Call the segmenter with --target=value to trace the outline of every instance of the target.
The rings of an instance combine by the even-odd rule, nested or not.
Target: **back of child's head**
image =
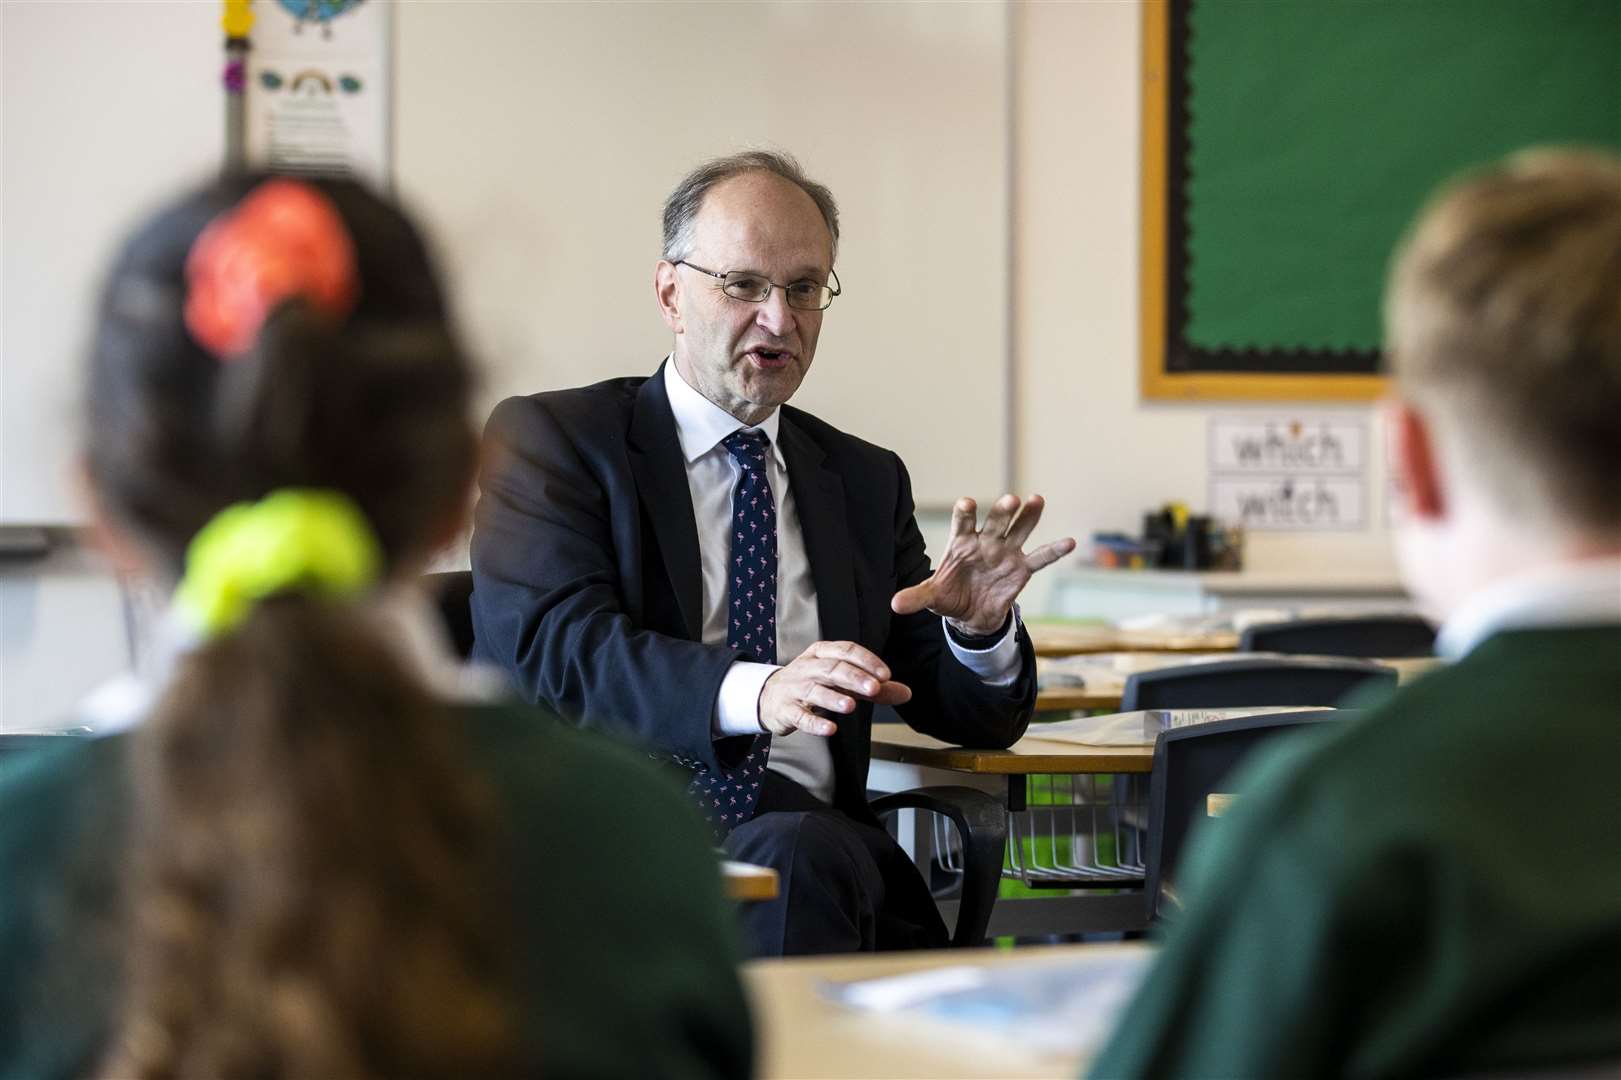
[[[1616,483],[1621,461],[1621,159],[1602,151],[1538,150],[1520,153],[1443,188],[1420,217],[1396,258],[1386,302],[1388,341],[1399,390],[1427,410],[1458,449],[1454,462],[1490,493],[1499,512],[1536,527],[1599,536],[1621,536],[1621,501]]]
[[[355,500],[390,561],[430,545],[433,530],[462,508],[477,447],[468,417],[471,371],[452,334],[443,294],[423,241],[401,211],[352,181],[243,177],[213,183],[160,212],[134,234],[118,255],[103,291],[86,389],[86,454],[91,480],[106,510],[178,576],[187,543],[222,507],[289,487],[336,490]],[[348,247],[352,293],[344,311],[323,309],[318,299],[297,291],[277,299],[258,320],[254,282],[288,263],[332,261],[334,244]],[[195,286],[217,293],[207,316],[197,316]],[[210,259],[199,258],[198,240],[209,229],[217,242]],[[233,332],[246,345],[207,344]]]
[[[197,644],[182,657],[130,748],[134,830],[127,876],[122,1005],[103,1070],[116,1076],[474,1075],[511,1067],[514,1027],[508,993],[509,925],[491,851],[501,823],[484,779],[465,765],[460,721],[427,691],[378,616],[379,599],[443,534],[465,506],[477,444],[467,414],[471,378],[422,239],[396,208],[355,183],[257,177],[220,180],[179,201],[138,230],[116,259],[101,302],[86,391],[88,470],[102,513],[172,581]]]

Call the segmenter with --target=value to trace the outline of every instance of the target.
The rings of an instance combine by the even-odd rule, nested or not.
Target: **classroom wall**
[[[63,535],[43,558],[0,562],[0,731],[67,724],[72,706],[101,683],[130,667],[129,636],[126,632],[126,610],[119,588],[95,552]]]
[[[1137,302],[1139,10],[1131,0],[1020,5],[1014,25],[1013,292],[1014,462],[1019,489],[1042,491],[1052,506],[1038,539],[1071,533],[1085,539],[1094,529],[1134,529],[1148,504],[1179,498],[1198,508],[1205,504],[1207,424],[1212,413],[1244,412],[1246,407],[1144,403],[1137,387]],[[118,589],[85,552],[68,545],[43,562],[0,564],[0,730],[63,715],[82,694],[127,663]],[[1250,566],[1266,570],[1383,569],[1390,563],[1382,516],[1382,455],[1376,452],[1369,490],[1372,524],[1367,532],[1346,534],[1251,534]],[[1024,599],[1026,613],[1041,613],[1059,566],[1038,577]],[[934,515],[923,523],[934,551],[944,534],[944,519]],[[605,204],[579,213],[621,214],[625,208]]]
[[[1144,402],[1138,388],[1138,295],[1140,10],[1131,0],[1112,2],[1021,4],[1015,23],[1014,281],[1015,463],[1018,484],[1048,496],[1054,536],[1070,532],[1084,541],[1096,529],[1138,530],[1143,510],[1168,500],[1183,500],[1196,510],[1206,506],[1208,424],[1212,414],[1289,411],[1289,407]],[[1383,515],[1383,454],[1376,436],[1368,488],[1371,528],[1361,533],[1251,533],[1248,566],[1275,571],[1376,571],[1393,567]],[[1039,611],[1051,582],[1038,578],[1026,601],[1026,610]],[[1367,415],[1369,407],[1336,404],[1335,414]]]

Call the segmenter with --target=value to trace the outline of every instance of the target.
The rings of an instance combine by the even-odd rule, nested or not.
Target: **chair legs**
[[[1001,800],[978,789],[952,786],[918,789],[886,795],[872,801],[871,809],[880,816],[904,809],[923,809],[945,816],[957,826],[963,845],[963,887],[953,942],[955,946],[977,946],[984,942],[1001,880],[1007,836],[1007,812]]]

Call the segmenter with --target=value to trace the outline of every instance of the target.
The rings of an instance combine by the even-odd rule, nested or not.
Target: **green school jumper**
[[[1452,666],[1423,677],[1360,722],[1281,746],[1233,786],[1243,793],[1229,815],[1208,824],[1179,876],[1187,908],[1169,930],[1162,955],[1092,1069],[1095,1076],[1318,1077],[1426,1076],[1611,1063],[1621,1071],[1621,626],[1500,631]]]
[[[514,924],[530,1071],[550,1077],[745,1077],[752,1069],[750,1017],[736,971],[738,953],[730,906],[723,896],[717,863],[700,822],[674,782],[643,754],[565,726],[534,710],[510,706],[446,706],[454,720],[466,722],[470,757],[489,779],[501,803],[510,842],[503,871],[518,900]],[[96,913],[107,909],[124,838],[123,763],[130,737],[116,735],[0,763],[0,1079],[33,1080],[82,1075],[94,1068],[108,1035],[117,982]]]

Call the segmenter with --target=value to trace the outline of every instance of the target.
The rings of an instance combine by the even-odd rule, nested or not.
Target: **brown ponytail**
[[[106,1072],[117,1077],[389,1077],[405,1075],[486,1075],[510,1068],[514,1020],[506,992],[508,948],[486,910],[506,898],[486,896],[471,883],[490,880],[495,856],[488,843],[497,822],[489,794],[463,767],[456,730],[351,607],[291,596],[262,603],[239,630],[190,655],[134,749],[134,793],[140,808],[135,843],[131,972],[124,1023]]]
[[[512,1072],[517,1040],[509,956],[512,920],[497,853],[502,823],[492,794],[466,763],[454,714],[432,699],[368,619],[365,607],[289,593],[261,602],[238,628],[187,655],[130,749],[135,827],[126,892],[125,993],[103,1069],[109,1077],[355,1077]],[[370,522],[389,571],[427,553],[437,528],[461,512],[477,446],[467,416],[471,382],[422,241],[399,211],[350,182],[310,181],[338,212],[353,242],[359,287],[355,309],[336,324],[296,298],[276,306],[245,355],[222,362],[201,348],[184,325],[185,260],[198,233],[260,183],[240,176],[216,183],[162,214],[128,242],[107,283],[87,390],[87,466],[108,514],[177,578],[189,539],[222,508],[292,486],[343,492]]]

